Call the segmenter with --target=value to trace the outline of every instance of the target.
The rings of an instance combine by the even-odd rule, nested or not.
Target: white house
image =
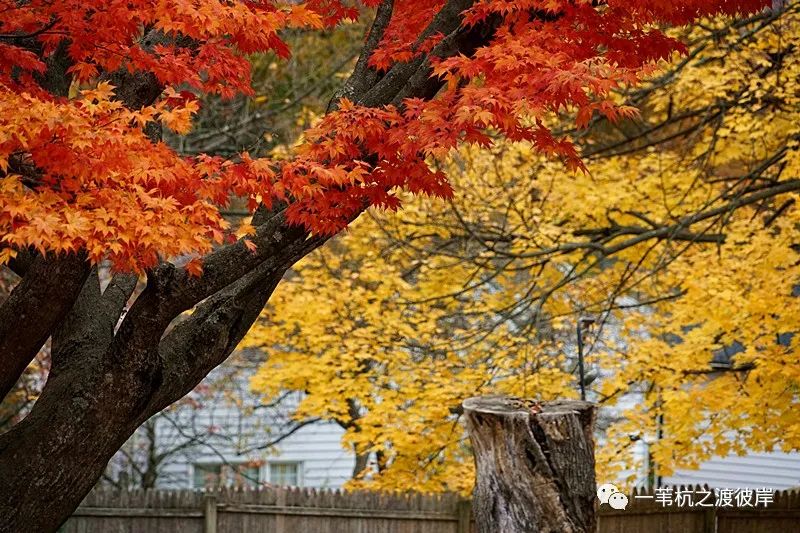
[[[351,477],[355,461],[352,452],[342,447],[341,438],[344,430],[335,423],[315,421],[293,421],[291,414],[300,397],[298,393],[288,393],[278,401],[268,404],[265,398],[251,391],[248,382],[263,355],[252,352],[237,354],[207,377],[199,387],[185,399],[145,423],[131,438],[109,464],[104,482],[122,486],[151,486],[155,488],[203,488],[216,485],[233,486],[255,486],[265,484],[326,488],[339,488]]]
[[[765,488],[780,490],[800,487],[800,454],[794,453],[773,452],[771,453],[753,453],[743,456],[718,457],[702,463],[698,470],[678,470],[674,475],[663,478],[662,485],[707,485],[713,488]]]

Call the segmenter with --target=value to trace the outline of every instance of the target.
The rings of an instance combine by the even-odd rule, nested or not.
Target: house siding
[[[300,474],[301,484],[306,487],[333,488],[341,487],[351,476],[354,463],[354,456],[341,446],[341,437],[344,431],[338,426],[331,423],[319,423],[302,428],[279,444],[265,451],[257,450],[242,454],[236,447],[222,444],[215,444],[212,449],[206,446],[199,446],[164,466],[157,487],[166,489],[193,488],[193,464],[200,464],[225,462],[230,463],[255,462],[262,463],[260,470],[260,481],[264,483],[268,482],[269,462],[296,462],[302,465]],[[240,443],[258,445],[259,436],[257,432],[252,432],[250,437],[243,436]],[[269,435],[263,434],[261,440],[269,439]],[[165,427],[163,435],[169,433],[169,429]]]
[[[731,456],[714,458],[701,464],[698,470],[677,470],[674,475],[663,478],[662,483],[666,485],[707,485],[713,488],[766,488],[778,490],[782,490],[800,486],[800,453],[771,452],[773,453],[753,453],[743,456]]]
[[[259,465],[259,483],[269,483],[269,462],[299,463],[299,479],[302,487],[339,488],[351,477],[355,461],[353,453],[342,446],[341,440],[344,430],[333,422],[319,422],[301,427],[265,450],[264,445],[288,433],[294,426],[291,416],[302,398],[301,393],[290,393],[277,405],[267,407],[267,400],[250,389],[249,380],[264,355],[256,355],[254,359],[228,362],[211,373],[194,393],[176,405],[155,416],[155,440],[158,453],[168,453],[168,458],[159,465],[155,488],[170,489],[194,488],[194,465],[253,463]],[[125,445],[125,453],[118,453],[109,465],[110,478],[115,478],[130,468],[130,457],[137,457],[137,464],[142,464],[149,439],[141,427]]]

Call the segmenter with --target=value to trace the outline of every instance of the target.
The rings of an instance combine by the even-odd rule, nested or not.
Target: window
[[[206,488],[229,487],[233,488],[250,487],[256,487],[259,483],[259,467],[251,463],[227,463],[223,464],[219,463],[207,463],[203,464],[195,464],[194,469],[193,484],[195,488]]]
[[[301,486],[302,481],[301,476],[301,467],[302,463],[292,462],[285,462],[281,463],[269,463],[269,482],[274,485],[283,486]]]

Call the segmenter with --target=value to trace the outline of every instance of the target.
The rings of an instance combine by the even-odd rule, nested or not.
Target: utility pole
[[[596,322],[595,318],[588,316],[583,316],[578,319],[576,330],[577,329],[578,360],[579,370],[579,382],[581,398],[582,402],[586,400],[585,383],[585,372],[583,348],[583,330],[588,328]]]

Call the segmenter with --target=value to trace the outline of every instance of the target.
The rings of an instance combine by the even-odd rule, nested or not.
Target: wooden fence
[[[267,489],[253,491],[224,490],[217,492],[173,491],[137,491],[125,492],[97,491],[90,494],[62,529],[63,533],[284,533],[469,533],[469,502],[454,495],[392,494],[372,492],[352,492],[304,489]]]
[[[475,529],[470,522],[470,503],[454,495],[391,494],[370,492],[350,492],[307,489],[267,489],[255,491],[224,490],[216,492],[176,491],[96,491],[90,494],[62,528],[63,533],[325,533],[469,533]],[[626,510],[614,510],[603,504],[599,512],[601,533],[800,533],[800,492],[775,492],[767,507],[667,506],[649,493],[633,493]]]

